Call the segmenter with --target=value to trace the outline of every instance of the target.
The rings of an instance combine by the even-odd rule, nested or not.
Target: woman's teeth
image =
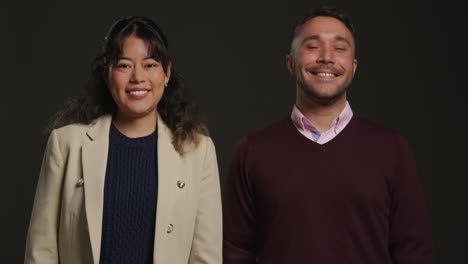
[[[130,91],[129,93],[131,94],[140,95],[150,92],[148,91]]]

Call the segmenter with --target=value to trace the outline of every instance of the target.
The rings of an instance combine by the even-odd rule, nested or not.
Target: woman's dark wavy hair
[[[169,56],[167,39],[155,22],[148,18],[140,16],[133,16],[121,19],[115,22],[111,27],[104,40],[103,46],[99,51],[92,64],[92,72],[83,96],[69,98],[65,103],[65,107],[53,117],[50,126],[50,130],[74,123],[90,124],[93,120],[105,114],[114,114],[117,107],[106,84],[105,79],[111,66],[116,63],[117,59],[121,54],[124,42],[132,34],[146,41],[152,56],[160,62],[166,74],[171,67],[171,75],[167,86],[157,108],[159,115],[172,132],[174,148],[182,155],[185,151],[185,146],[193,144],[196,146],[200,140],[200,134],[207,135],[208,131],[194,110],[194,106],[189,103],[188,95],[179,75],[171,66],[171,61]]]

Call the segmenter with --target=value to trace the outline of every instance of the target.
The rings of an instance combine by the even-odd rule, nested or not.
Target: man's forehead
[[[307,35],[303,36],[302,39],[299,40],[303,43],[304,43],[308,41],[314,40],[318,41],[323,40],[333,40],[338,42],[342,42],[346,43],[351,46],[353,45],[352,39],[348,39],[347,37],[343,36],[333,33],[322,33],[324,34]]]
[[[312,36],[316,35],[321,37],[334,38],[338,37],[341,39],[349,39],[349,41],[352,41],[353,37],[351,32],[344,23],[337,19],[332,17],[319,16],[311,19],[306,22],[302,27],[298,35],[303,39]]]

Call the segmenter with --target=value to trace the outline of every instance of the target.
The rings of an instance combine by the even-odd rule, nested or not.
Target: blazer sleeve
[[[210,138],[206,136],[206,148],[202,168],[200,197],[198,203],[198,207],[195,225],[195,229],[189,261],[189,264],[218,264],[222,263],[222,219],[221,198],[219,176],[216,155],[214,145]]]
[[[55,130],[50,134],[43,159],[36,191],[29,228],[27,236],[25,255],[25,264],[46,263],[59,263],[58,246],[58,235],[60,200],[64,168],[64,162],[62,154],[60,152],[56,131]]]
[[[391,192],[390,223],[390,253],[395,264],[405,264],[420,263],[429,264],[434,263],[433,244],[427,210],[425,204],[423,192],[414,158],[409,145],[405,139],[398,135],[396,140],[397,154],[397,163],[392,185]]]

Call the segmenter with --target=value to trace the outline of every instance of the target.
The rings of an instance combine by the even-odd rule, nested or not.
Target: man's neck
[[[113,123],[120,132],[128,137],[133,138],[141,137],[149,135],[155,131],[157,124],[157,120],[158,116],[157,113],[147,115],[143,117],[139,118],[134,118],[126,116],[120,113],[116,113],[113,120]]]
[[[296,105],[303,115],[314,125],[317,130],[321,133],[327,130],[330,126],[333,121],[338,117],[345,107],[347,102],[345,93],[343,96],[331,104],[327,105],[320,104],[312,100],[296,97]]]

